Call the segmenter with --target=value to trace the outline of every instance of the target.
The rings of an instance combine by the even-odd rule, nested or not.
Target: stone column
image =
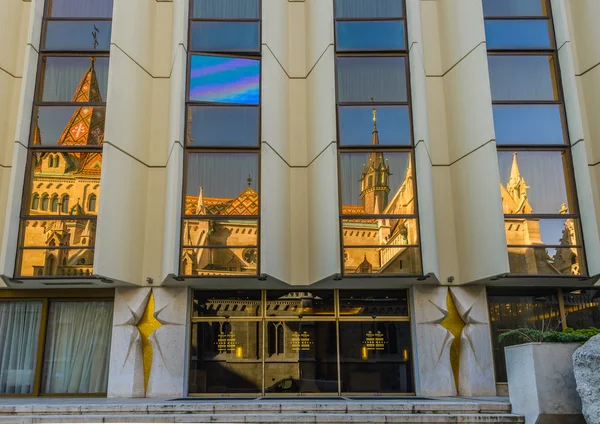
[[[116,288],[108,390],[108,397],[166,397],[183,396],[187,390],[186,369],[188,346],[186,326],[188,315],[188,288]]]
[[[436,286],[415,286],[411,292],[413,331],[413,346],[415,362],[416,384],[416,394],[426,396],[492,396],[496,394],[487,302],[485,287],[481,286],[450,287]]]

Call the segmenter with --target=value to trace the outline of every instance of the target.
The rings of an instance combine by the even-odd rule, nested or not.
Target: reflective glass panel
[[[183,248],[181,253],[180,274],[186,276],[224,276],[257,275],[257,266],[259,258],[259,251],[258,247],[224,247],[216,248],[199,247],[195,248]]]
[[[347,215],[380,214],[411,214],[415,212],[414,181],[410,153],[404,152],[378,152],[364,152],[341,153],[340,157],[341,173],[342,207],[342,214]]]
[[[368,50],[398,50],[406,48],[403,21],[341,21],[336,23],[337,35],[337,51]]]
[[[47,2],[50,17],[73,18],[112,18],[113,0],[52,0]]]
[[[548,49],[553,47],[551,25],[551,20],[485,20],[486,43],[488,49]]]
[[[92,220],[24,220],[21,233],[21,245],[27,247],[44,247],[48,248],[55,247],[83,247],[92,245],[95,238],[96,225],[96,221]],[[67,264],[70,262],[82,262],[79,258],[75,258],[71,261],[67,257]]]
[[[257,393],[262,391],[263,372],[262,361],[262,324],[258,321],[254,322],[248,321],[215,321],[211,322],[192,323],[191,355],[189,377],[189,393]]]
[[[258,180],[258,154],[254,153],[188,153],[186,184],[186,214],[205,215],[259,215]]]
[[[337,57],[338,89],[338,102],[368,102],[373,99],[377,102],[407,102],[407,92],[406,61],[404,57]]]
[[[483,0],[483,9],[485,17],[498,17],[521,16],[548,16],[547,0]]]
[[[81,246],[75,246],[71,249],[50,248],[46,249],[36,249],[30,248],[20,249],[21,258],[17,273],[19,276],[30,277],[62,276],[77,277],[89,277],[93,276],[93,266],[94,252],[93,247],[89,249]]]
[[[33,130],[30,144],[34,146],[55,146],[59,145],[88,146],[98,146],[102,145],[104,138],[105,118],[106,108],[102,106],[82,106],[78,107],[70,106],[44,106],[35,108]]]
[[[361,0],[335,0],[335,12],[336,18],[399,18],[403,17],[403,5],[402,0],[371,0],[367,1]]]
[[[191,22],[191,45],[192,51],[238,52],[258,51],[260,47],[259,44],[259,22],[208,22]]]
[[[28,302],[14,302],[0,302],[0,360],[0,394],[15,394],[19,395],[32,394],[33,390],[37,357],[38,342],[42,305],[40,301]]]
[[[339,294],[340,310],[340,315],[357,316],[409,316],[407,290],[401,290],[340,290]]]
[[[535,288],[501,288],[489,287],[487,288],[493,350],[497,382],[507,382],[506,367],[504,348],[516,343],[498,342],[498,336],[506,330],[519,328],[552,329],[560,330],[560,312],[557,293],[557,289]]]
[[[258,220],[207,220],[195,219],[193,220],[184,220],[183,227],[183,246],[256,246],[258,243]]]
[[[373,107],[369,106],[343,106],[338,108],[339,120],[339,125],[340,145],[344,146],[367,145],[372,145],[374,140],[373,127]],[[409,110],[409,106],[376,106],[377,128],[377,143],[380,145],[411,145],[411,126]]]
[[[337,355],[336,328],[335,322],[303,322],[284,321],[266,322],[265,377],[265,393],[274,395],[289,393],[323,393],[338,394]]]
[[[569,289],[563,289],[563,296],[567,327],[577,329],[585,329],[591,327],[600,328],[600,289],[594,288],[575,290]]]
[[[512,247],[508,246],[508,251],[510,271],[511,274],[528,275],[587,275],[587,271],[583,258],[583,249],[573,247],[551,248],[542,246],[538,247]]]
[[[558,99],[558,94],[554,56],[548,55],[488,55],[492,100],[496,101],[552,101]]]
[[[344,246],[394,246],[399,247],[403,245],[414,245],[419,243],[419,229],[416,219],[388,219],[384,217],[381,219],[346,219],[342,220],[343,240]]]
[[[418,275],[422,273],[420,250],[418,247],[412,247],[382,246],[373,248],[367,247],[358,248],[348,247],[344,247],[344,274],[407,274]]]
[[[219,103],[252,104],[258,104],[260,92],[260,61],[252,59],[212,56],[191,55],[190,90],[189,97],[191,101],[197,101]]]
[[[267,317],[274,316],[287,316],[291,317],[306,316],[313,316],[334,315],[334,291],[295,292],[268,290],[267,293],[267,308],[266,313]]]
[[[557,151],[498,151],[498,155],[501,183],[501,190],[504,214],[527,214],[534,213],[541,214],[578,213],[574,208],[575,202],[571,197],[572,189],[570,178],[568,184],[565,166],[566,161],[565,152]]]
[[[565,144],[565,139],[563,128],[563,113],[560,105],[493,105],[494,123],[496,139],[496,144]]]
[[[42,101],[91,102],[102,102],[106,101],[108,70],[109,61],[108,57],[64,57],[46,57],[42,58],[43,66],[43,83],[40,91]]]
[[[87,210],[86,203],[88,197],[93,194],[99,197],[100,179],[102,164],[102,154],[95,152],[39,152],[32,155],[32,172],[30,172],[29,198],[31,199],[25,207],[25,213],[33,215],[95,215],[96,211]],[[53,211],[50,200],[44,203],[44,199],[52,199],[54,196],[58,196],[60,208]],[[36,205],[33,201],[33,197],[37,194],[41,201]]]
[[[199,106],[191,106],[188,110],[188,124],[191,128],[188,140],[189,146],[216,146],[225,147],[242,146],[257,147],[259,143],[259,107],[253,107]]]
[[[105,393],[107,390],[114,302],[50,302],[48,317],[47,329],[42,378],[42,393],[62,394],[93,393]]]
[[[505,218],[505,226],[507,241],[508,245],[540,245],[563,246],[581,246],[583,243],[580,230],[580,223],[578,219],[569,218],[565,219],[534,219],[523,216],[523,218]]]
[[[48,50],[108,50],[110,47],[111,31],[111,21],[47,21],[43,49]],[[96,40],[91,34],[97,29]]]
[[[410,332],[410,324],[406,322],[339,322],[340,338],[340,363],[342,392],[377,393],[410,393],[414,391],[412,376],[412,359]]]
[[[204,290],[195,290],[193,304],[193,317],[207,317],[211,316],[218,317],[223,317],[227,316],[234,317],[257,317],[261,315],[261,290],[255,290],[242,291],[232,290],[220,290],[216,291]]]
[[[259,0],[193,0],[193,18],[214,19],[259,19]]]

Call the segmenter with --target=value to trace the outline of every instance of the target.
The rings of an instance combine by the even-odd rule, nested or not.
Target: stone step
[[[149,414],[119,414],[107,415],[91,414],[79,415],[75,414],[67,415],[6,415],[0,416],[0,424],[67,423],[194,423],[256,423],[260,424],[273,423],[317,423],[340,424],[407,423],[415,424],[436,423],[459,423],[463,424],[494,423],[500,424],[507,423],[524,423],[524,417],[510,414],[438,414],[429,413],[415,414],[409,413],[383,414],[379,413],[365,414],[336,413],[298,414],[283,413],[241,414],[154,414]]]

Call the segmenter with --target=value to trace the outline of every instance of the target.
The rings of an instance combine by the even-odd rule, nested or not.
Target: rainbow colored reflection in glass
[[[214,56],[192,55],[191,59],[190,82],[190,101],[196,101],[222,103],[249,104],[255,105],[259,104],[260,60]]]

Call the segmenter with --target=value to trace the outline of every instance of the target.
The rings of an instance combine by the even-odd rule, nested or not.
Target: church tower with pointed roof
[[[382,152],[377,151],[369,154],[369,160],[367,164],[364,164],[360,182],[361,182],[361,192],[360,197],[362,201],[363,208],[366,214],[377,214],[382,213],[388,203],[389,187],[389,178],[390,174],[389,165]],[[377,120],[375,107],[373,109],[373,123],[372,140],[371,144],[374,146],[379,146],[379,137],[377,127]]]

